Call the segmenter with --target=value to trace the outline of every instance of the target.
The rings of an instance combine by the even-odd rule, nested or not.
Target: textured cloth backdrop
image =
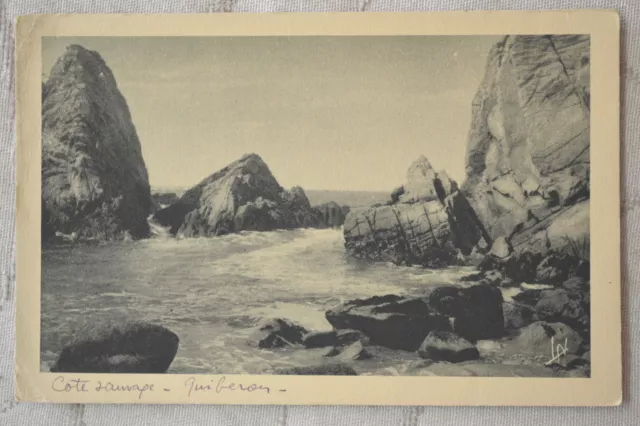
[[[169,425],[176,426],[209,424],[222,425],[439,425],[542,425],[561,424],[565,426],[610,425],[636,425],[640,423],[639,383],[638,368],[640,348],[640,293],[636,287],[640,277],[640,203],[640,37],[640,0],[487,0],[193,0],[54,0],[0,0],[0,262],[2,275],[0,285],[0,425]],[[209,406],[137,406],[96,405],[20,404],[13,402],[14,316],[15,273],[14,269],[15,231],[15,163],[13,37],[15,19],[17,15],[43,13],[186,13],[298,11],[409,11],[432,10],[571,9],[578,8],[612,8],[621,12],[623,35],[622,82],[623,186],[622,209],[623,229],[623,309],[625,396],[624,405],[614,408],[577,408],[393,407]],[[424,392],[438,392],[425,386]]]

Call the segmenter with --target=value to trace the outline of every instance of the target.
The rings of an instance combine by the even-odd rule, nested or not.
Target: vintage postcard
[[[336,14],[106,15],[25,16],[17,24],[18,223],[16,397],[21,401],[115,403],[479,405],[617,405],[622,399],[620,289],[619,158],[619,18],[615,11]]]

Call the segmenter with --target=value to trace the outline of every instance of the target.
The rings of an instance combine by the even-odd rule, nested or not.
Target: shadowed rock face
[[[302,227],[320,227],[322,222],[319,212],[312,209],[302,188],[295,187],[288,191],[282,188],[271,173],[268,167],[258,155],[251,154],[245,156],[213,174],[194,187],[190,189],[177,201],[168,207],[157,212],[154,218],[164,226],[170,226],[171,234],[189,237],[222,235],[244,230],[265,231],[277,229],[288,229]]]
[[[569,237],[580,240],[588,235],[588,204],[582,208],[576,207],[589,198],[589,116],[589,36],[568,35],[564,36],[508,36],[493,48],[488,58],[486,74],[473,102],[472,122],[467,151],[467,179],[462,189],[491,238],[520,236],[514,238],[513,244],[516,251],[528,248],[530,239],[546,240],[546,228],[553,226],[556,217],[575,204],[574,218],[561,229],[553,229],[552,242],[553,248],[561,248],[560,235],[569,232],[576,234]],[[549,246],[544,240],[534,250],[544,252]]]
[[[142,157],[140,143],[126,101],[118,89],[113,74],[99,54],[71,44],[53,67],[48,80],[43,86],[42,113],[42,177],[43,239],[58,231],[67,234],[74,232],[81,238],[118,239],[128,234],[135,238],[147,237],[149,233],[147,219],[152,207],[147,171]]]

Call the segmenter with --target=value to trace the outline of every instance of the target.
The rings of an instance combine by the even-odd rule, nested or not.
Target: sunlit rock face
[[[161,224],[169,227],[172,234],[184,237],[213,236],[243,231],[264,231],[305,227],[324,227],[320,212],[312,208],[303,189],[296,186],[287,191],[281,187],[263,160],[257,154],[249,154],[214,173],[189,190],[173,204],[157,212],[154,217]]]
[[[489,55],[484,79],[473,101],[472,121],[467,150],[467,179],[462,188],[483,225],[492,239],[504,236],[512,240],[515,250],[529,250],[532,238],[536,241],[534,250],[562,249],[561,237],[565,234],[571,239],[588,239],[588,216],[590,145],[589,37],[578,35],[560,36],[508,36],[495,45]],[[547,235],[547,229],[551,229],[553,235]]]

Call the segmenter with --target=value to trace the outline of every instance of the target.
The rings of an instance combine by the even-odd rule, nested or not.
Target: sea
[[[175,239],[165,230],[155,225],[153,238],[137,241],[101,243],[97,245],[64,245],[42,248],[41,370],[48,370],[64,346],[80,329],[109,321],[126,319],[147,321],[167,327],[180,337],[179,349],[168,373],[219,374],[264,373],[280,368],[318,365],[324,362],[323,349],[293,349],[279,350],[259,349],[248,343],[251,335],[262,322],[272,318],[284,318],[297,322],[311,331],[331,330],[331,326],[325,318],[326,310],[353,299],[387,294],[408,295],[424,295],[439,285],[460,283],[460,278],[474,271],[466,266],[435,270],[361,261],[346,257],[342,232],[334,229],[302,229],[265,232],[245,232],[213,238]],[[378,374],[394,365],[399,357],[415,360],[415,354],[392,354],[369,361],[358,361],[358,373]]]

